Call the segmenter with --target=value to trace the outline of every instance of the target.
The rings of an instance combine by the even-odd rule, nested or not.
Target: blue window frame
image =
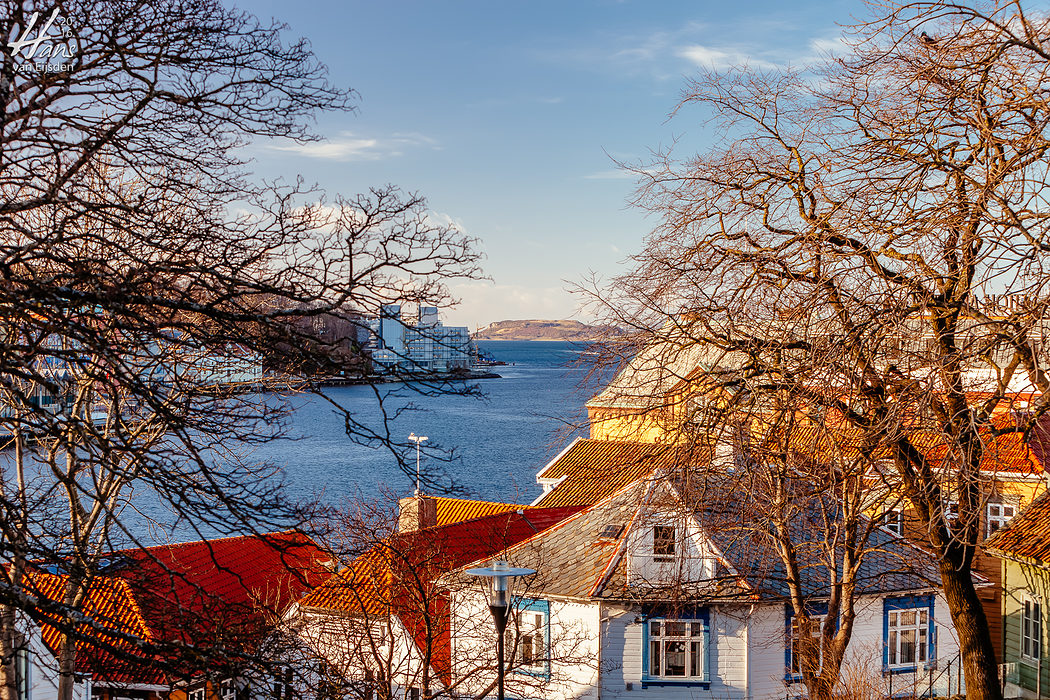
[[[550,628],[550,604],[548,600],[516,599],[506,631],[505,644],[508,654],[513,650],[512,672],[549,680],[551,675],[550,658],[551,633]]]
[[[654,616],[644,616],[642,622],[642,688],[665,685],[693,685],[706,688],[710,686],[710,617],[708,608],[700,608],[673,618]]]
[[[930,667],[936,660],[936,630],[934,622],[934,612],[935,598],[933,594],[926,595],[889,598],[884,599],[883,652],[883,662],[884,672],[893,673],[913,672],[922,667]]]
[[[785,673],[784,680],[788,682],[802,682],[802,676],[799,670],[797,654],[797,648],[800,641],[799,632],[795,624],[794,610],[792,604],[785,604]],[[828,612],[828,606],[827,601],[806,603],[806,607],[813,625],[813,629],[819,636],[819,626],[823,624]]]

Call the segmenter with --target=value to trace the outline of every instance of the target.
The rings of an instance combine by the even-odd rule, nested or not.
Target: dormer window
[[[673,526],[653,526],[653,550],[654,558],[658,561],[665,561],[674,559],[676,551],[676,528]]]
[[[606,539],[615,540],[619,538],[624,528],[623,524],[613,523],[604,526],[597,536],[601,539]]]

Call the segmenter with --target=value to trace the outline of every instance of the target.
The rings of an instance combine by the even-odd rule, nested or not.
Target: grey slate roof
[[[579,599],[637,600],[725,599],[784,600],[788,594],[785,571],[774,541],[751,514],[748,491],[738,487],[711,494],[699,511],[690,513],[706,537],[724,556],[713,578],[700,581],[684,581],[663,588],[628,583],[628,556],[625,539],[630,526],[645,527],[646,514],[654,509],[684,511],[677,489],[665,480],[642,479],[507,551],[507,560],[514,566],[532,568],[540,572],[528,582],[530,594]],[[882,528],[873,528],[859,572],[860,592],[866,594],[926,590],[939,584],[937,570],[929,554]],[[808,522],[798,522],[792,536],[804,557],[808,548],[811,562],[800,572],[806,596],[818,598],[827,595],[828,571],[820,561],[816,543],[822,543],[825,512],[813,512]],[[625,525],[619,537],[611,539],[598,536],[609,525]],[[834,504],[825,503],[821,507],[834,509]],[[841,549],[835,559],[841,562]]]

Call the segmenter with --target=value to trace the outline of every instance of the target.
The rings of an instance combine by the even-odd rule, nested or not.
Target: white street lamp
[[[420,447],[421,443],[428,440],[428,436],[418,436],[412,433],[407,438],[416,443],[416,482],[415,495],[419,496],[421,492],[420,485]]]
[[[509,609],[512,598],[512,581],[514,577],[536,574],[535,570],[524,568],[510,568],[506,561],[496,561],[491,568],[478,568],[466,570],[467,575],[489,578],[488,602],[497,632],[497,641],[498,673],[497,678],[498,700],[504,700],[504,652],[504,634],[507,625]]]

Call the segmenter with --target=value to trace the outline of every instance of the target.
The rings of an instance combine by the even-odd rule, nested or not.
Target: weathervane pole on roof
[[[416,480],[415,495],[418,496],[421,494],[420,481],[420,447],[421,443],[428,440],[428,436],[418,436],[411,432],[407,439],[416,443]]]

